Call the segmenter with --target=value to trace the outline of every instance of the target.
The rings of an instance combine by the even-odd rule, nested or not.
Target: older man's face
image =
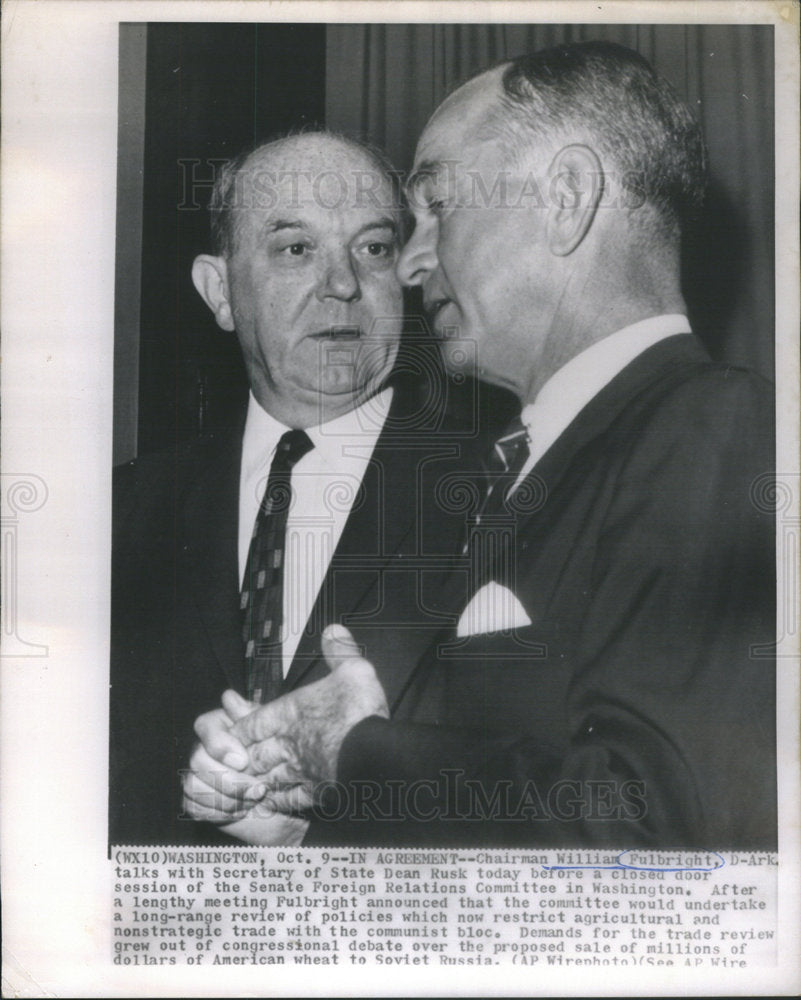
[[[545,200],[547,196],[547,161],[531,169],[511,166],[497,139],[480,137],[480,127],[500,96],[500,69],[483,74],[460,89],[433,115],[418,144],[408,195],[415,218],[415,229],[400,258],[397,272],[405,284],[422,286],[424,301],[435,331],[443,339],[446,364],[455,370],[461,359],[475,351],[480,376],[525,396],[532,368],[545,340],[549,295],[547,266],[550,258],[545,241]]]
[[[235,213],[235,246],[226,267],[233,322],[242,347],[253,393],[266,410],[289,423],[295,414],[318,406],[321,420],[353,408],[387,376],[396,358],[402,323],[402,294],[395,270],[398,247],[398,215],[390,183],[363,152],[329,137],[300,135],[257,154],[246,164],[237,193],[242,205]]]

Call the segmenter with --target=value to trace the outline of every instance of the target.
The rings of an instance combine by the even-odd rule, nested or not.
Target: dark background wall
[[[244,377],[235,338],[219,330],[190,282],[192,258],[209,249],[207,205],[214,168],[243,149],[290,127],[323,122],[325,82],[325,27],[320,25],[162,24],[147,26],[147,41],[143,217],[142,289],[140,327],[138,453],[170,444],[226,417],[232,403],[241,396]]]
[[[290,128],[320,123],[382,144],[401,169],[410,167],[416,138],[432,110],[458,81],[502,59],[561,41],[601,37],[641,50],[698,113],[707,137],[712,177],[706,211],[685,240],[685,285],[692,322],[714,356],[773,376],[773,29],[769,26],[385,24],[179,24],[121,25],[115,377],[115,463],[228,423],[247,390],[235,337],[219,330],[191,284],[190,267],[195,254],[209,250],[207,204],[214,169],[243,148]]]

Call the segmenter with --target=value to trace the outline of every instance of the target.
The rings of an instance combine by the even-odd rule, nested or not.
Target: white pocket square
[[[493,581],[486,584],[475,593],[459,619],[457,627],[457,637],[465,637],[478,634],[510,630],[528,625],[531,621],[521,603],[511,590]]]

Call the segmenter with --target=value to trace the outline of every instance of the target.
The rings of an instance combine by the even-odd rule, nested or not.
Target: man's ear
[[[226,260],[222,257],[207,255],[200,255],[194,260],[192,270],[192,279],[196,289],[214,315],[216,322],[224,331],[234,331],[234,321],[230,301]]]
[[[597,155],[590,147],[580,144],[573,144],[562,148],[555,156],[549,168],[550,184],[550,202],[548,216],[548,241],[551,252],[558,256],[567,256],[580,245],[590,228],[603,193],[605,181],[602,165]]]

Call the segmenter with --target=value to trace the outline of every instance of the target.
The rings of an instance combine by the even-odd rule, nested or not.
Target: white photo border
[[[2,386],[4,597],[13,592],[13,607],[4,609],[2,673],[2,854],[5,990],[19,996],[462,995],[782,994],[798,992],[801,917],[799,849],[798,634],[787,638],[778,666],[780,829],[779,965],[774,969],[698,971],[690,977],[678,970],[605,970],[603,982],[592,969],[515,970],[446,968],[407,969],[283,967],[266,974],[257,968],[115,967],[111,962],[111,878],[106,855],[110,524],[119,22],[136,21],[452,21],[495,22],[764,23],[776,26],[776,362],[778,398],[777,469],[795,499],[787,517],[799,525],[799,250],[798,237],[799,121],[798,3],[794,0],[610,2],[527,0],[504,2],[240,2],[236,0],[7,0],[3,7],[2,288],[4,347]],[[798,551],[783,550],[778,530],[778,564],[798,588]],[[12,489],[25,514],[11,524],[8,493]]]

